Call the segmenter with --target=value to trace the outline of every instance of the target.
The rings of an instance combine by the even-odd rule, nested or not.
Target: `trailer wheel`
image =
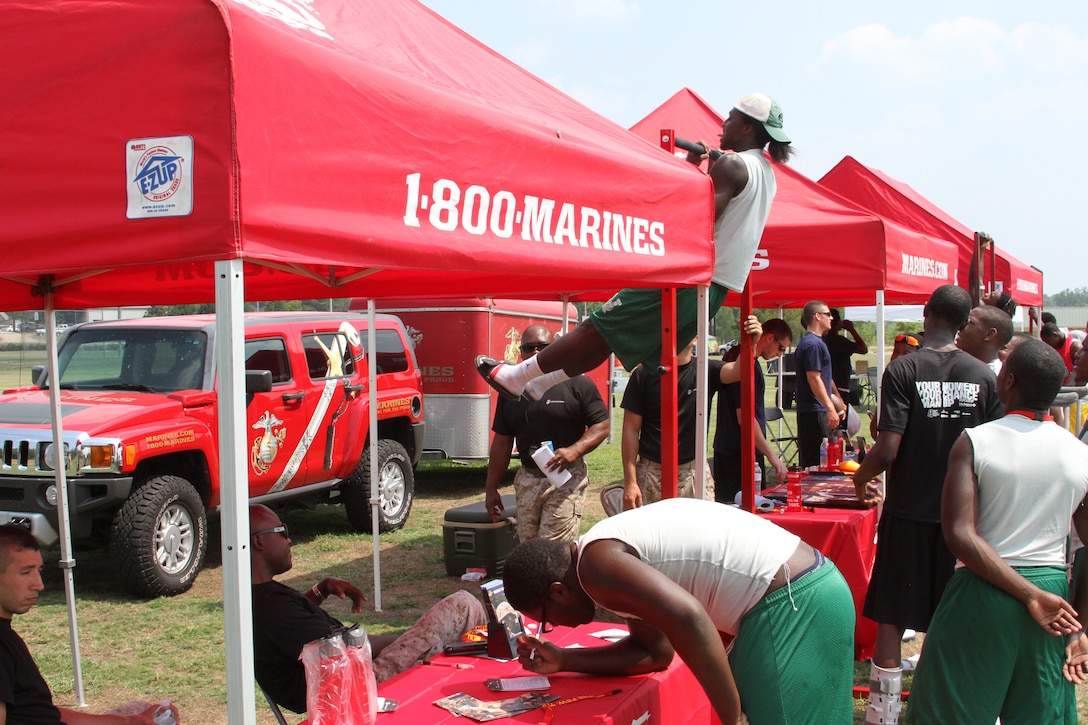
[[[188,481],[178,476],[165,475],[148,479],[132,493],[115,516],[111,533],[111,548],[119,579],[124,587],[138,596],[174,596],[190,589],[205,559],[208,537],[206,512],[201,497]]]
[[[411,461],[404,447],[397,441],[382,438],[377,444],[379,495],[379,532],[393,531],[404,526],[410,512],[414,494],[414,476]],[[371,533],[373,528],[371,509],[369,501],[370,471],[369,444],[363,452],[361,461],[354,474],[343,482],[342,495],[350,523],[357,531]]]

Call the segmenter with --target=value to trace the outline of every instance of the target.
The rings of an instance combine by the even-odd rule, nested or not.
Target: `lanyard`
[[[1019,415],[1028,418],[1028,419],[1043,422],[1051,422],[1054,420],[1051,415],[1037,411],[1032,411],[1021,409],[1007,411],[1006,415]]]
[[[585,695],[568,698],[544,704],[543,706],[545,713],[539,725],[551,725],[554,715],[554,708],[563,705],[583,700],[601,698],[618,694],[623,690],[615,689],[610,691],[594,694]]]

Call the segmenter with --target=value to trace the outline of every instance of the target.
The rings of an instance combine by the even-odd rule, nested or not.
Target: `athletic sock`
[[[552,372],[544,373],[527,383],[524,388],[523,394],[534,400],[539,400],[548,389],[570,378],[561,368]]]
[[[899,714],[901,710],[902,668],[883,668],[871,663],[871,667],[869,701],[866,713],[866,725],[897,725]]]
[[[536,355],[517,364],[504,364],[494,372],[493,379],[512,394],[521,395],[526,385],[532,380],[542,375]]]

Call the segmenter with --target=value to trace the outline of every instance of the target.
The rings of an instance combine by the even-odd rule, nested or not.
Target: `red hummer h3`
[[[56,490],[48,386],[59,384],[64,435],[63,459],[69,486],[72,538],[77,540],[108,536],[118,574],[125,588],[141,596],[175,595],[188,589],[201,568],[207,547],[207,512],[220,506],[214,315],[194,315],[84,324],[67,329],[58,349],[59,382],[50,373],[34,371],[38,386],[6,391],[0,398],[0,523],[23,523],[47,546],[57,539]],[[354,529],[371,532],[368,365],[377,365],[379,503],[381,531],[400,528],[409,516],[414,490],[413,468],[422,453],[424,418],[421,376],[402,323],[392,315],[376,316],[376,351],[367,350],[367,317],[350,313],[260,313],[247,315],[245,322],[246,412],[249,430],[249,495],[253,502],[341,502]]]

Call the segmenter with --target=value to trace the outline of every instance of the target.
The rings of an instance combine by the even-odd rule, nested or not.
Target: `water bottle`
[[[542,441],[538,449],[532,453],[531,456],[539,468],[545,475],[553,487],[557,488],[561,487],[569,481],[572,476],[568,470],[555,471],[549,470],[546,465],[554,455],[554,451],[551,441]]]
[[[820,470],[826,470],[828,466],[828,440],[825,436],[822,440],[820,447],[820,453],[819,451],[820,461],[819,466]]]
[[[152,718],[155,725],[176,725],[176,719],[171,708],[171,701],[162,699]]]
[[[763,489],[762,476],[762,471],[757,462],[755,468],[754,474],[755,486],[755,490],[758,494]]]
[[[797,513],[803,510],[802,503],[801,472],[797,471],[790,471],[787,476],[787,505],[786,509],[787,513]]]
[[[836,435],[827,448],[827,458],[826,462],[829,469],[836,469],[842,461],[842,444],[839,437]]]

